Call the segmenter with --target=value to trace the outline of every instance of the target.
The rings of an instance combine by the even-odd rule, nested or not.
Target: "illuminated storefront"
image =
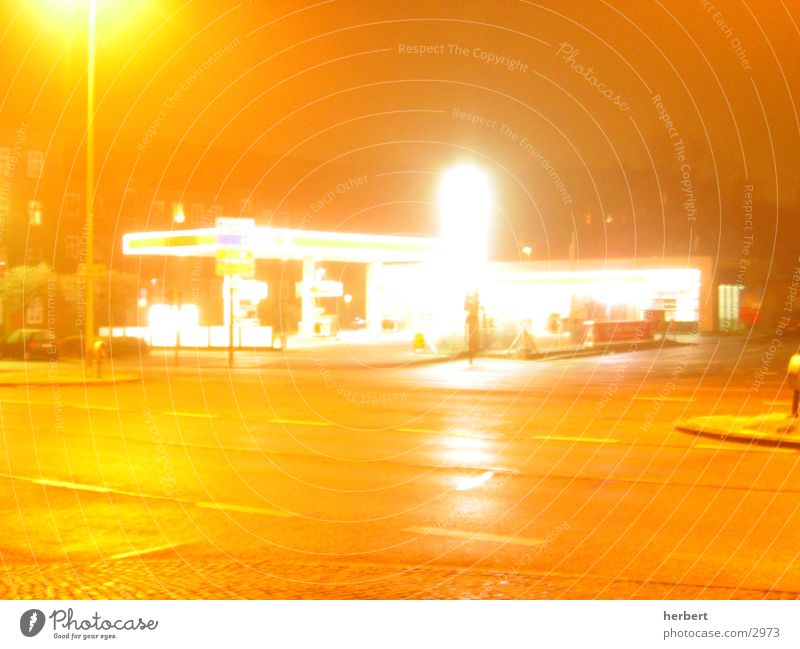
[[[464,322],[464,273],[447,261],[446,249],[439,239],[304,231],[252,226],[232,244],[230,231],[224,228],[124,235],[125,254],[216,257],[219,263],[221,249],[230,252],[232,245],[241,246],[243,260],[269,259],[301,261],[303,275],[297,292],[302,304],[301,334],[311,335],[324,329],[324,317],[317,300],[329,294],[342,295],[342,286],[319,277],[319,263],[329,261],[366,264],[365,296],[367,329],[377,336],[388,328],[424,333],[431,340],[462,335]],[[524,330],[535,336],[561,336],[579,331],[588,322],[632,322],[655,316],[663,322],[679,324],[685,329],[714,330],[714,301],[708,299],[711,263],[707,258],[693,260],[691,267],[686,267],[686,260],[661,258],[570,262],[487,263],[472,281],[479,294],[484,320],[497,329]],[[233,335],[239,339],[258,340],[257,346],[267,346],[269,337],[254,317],[252,304],[268,296],[268,286],[253,280],[228,275],[223,293],[237,296],[232,306],[237,328]],[[231,309],[226,307],[225,322],[209,327],[204,335],[193,320],[183,338],[202,346],[225,345]],[[177,322],[188,322],[187,316],[161,309],[157,314],[160,340],[175,342]]]
[[[712,331],[714,327],[713,304],[706,294],[710,279],[710,258],[698,259],[691,269],[680,265],[686,260],[672,259],[607,260],[602,262],[583,261],[578,269],[570,269],[570,262],[552,262],[488,263],[478,288],[485,321],[493,328],[525,329],[535,336],[564,335],[581,331],[586,322],[632,322],[654,317],[671,324],[674,330]],[[402,327],[423,331],[435,337],[451,335],[463,326],[463,296],[438,264],[421,264],[413,266],[388,266],[383,271],[382,296],[387,314],[400,322]]]

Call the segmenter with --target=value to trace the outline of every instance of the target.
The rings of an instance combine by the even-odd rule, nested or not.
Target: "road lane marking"
[[[544,440],[576,442],[599,443],[618,443],[620,439],[608,438],[578,437],[564,436],[553,436],[539,435],[531,437],[531,439]]]
[[[298,517],[296,513],[274,509],[251,507],[240,505],[202,501],[193,503],[198,507],[204,509],[211,509],[223,511],[228,511],[240,513],[257,514],[275,517],[290,518]]]
[[[495,475],[494,471],[487,471],[475,476],[471,476],[458,481],[456,488],[457,491],[464,491],[481,486],[487,482]]]
[[[289,425],[301,425],[305,426],[328,427],[333,425],[327,422],[317,421],[302,420],[288,419],[281,419],[277,418],[275,419],[271,419],[269,423],[273,423]]]
[[[216,418],[216,415],[211,413],[197,413],[174,411],[165,411],[161,415],[180,417],[198,418],[205,419],[209,419]]]
[[[186,545],[186,542],[177,542],[179,543],[166,544],[161,546],[157,546],[149,548],[122,553],[115,554],[110,557],[111,560],[119,560],[154,553],[175,548],[182,545]]]
[[[51,487],[99,493],[104,493],[151,500],[158,500],[179,503],[186,505],[193,505],[199,508],[263,515],[272,517],[293,518],[299,516],[296,513],[282,510],[263,508],[250,507],[242,505],[204,501],[198,501],[182,498],[173,498],[161,495],[154,495],[104,487],[82,484],[66,481],[41,478],[34,478],[4,474],[0,474],[0,477]]]
[[[119,407],[114,407],[102,406],[83,404],[74,404],[68,403],[63,405],[69,408],[91,410],[96,410],[112,412],[119,412]]]
[[[408,428],[404,427],[395,429],[399,432],[419,433],[424,434],[443,435],[447,434],[456,436],[483,439],[493,439],[500,436],[489,433],[483,433],[465,430],[438,430],[418,428]]]
[[[659,396],[635,396],[630,398],[633,400],[655,401],[678,402],[682,402],[687,403],[696,401],[694,397],[681,397]]]
[[[111,489],[104,487],[100,487],[75,483],[67,481],[60,481],[41,478],[39,479],[28,479],[31,483],[47,486],[66,488],[76,490],[87,491],[101,493],[112,493]],[[20,478],[24,480],[26,478]]]
[[[482,541],[498,543],[504,545],[508,544],[530,546],[537,546],[547,543],[543,540],[520,537],[479,533],[434,527],[419,527],[415,526],[404,529],[404,531],[414,534],[440,536],[450,538],[455,538],[470,541]]]

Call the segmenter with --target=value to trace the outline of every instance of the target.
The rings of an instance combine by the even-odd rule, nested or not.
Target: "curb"
[[[740,427],[732,430],[725,430],[711,424],[707,425],[690,420],[679,424],[675,428],[676,430],[702,437],[706,437],[724,441],[745,444],[753,444],[774,447],[800,449],[800,437],[789,437],[795,430],[789,431],[783,434],[779,433],[765,433]],[[781,419],[774,418],[774,423],[785,422],[790,426],[791,418],[781,415]],[[748,418],[751,422],[753,418]]]
[[[661,349],[665,347],[680,347],[690,345],[691,343],[669,340],[660,340],[639,343],[634,350],[631,340],[623,343],[615,343],[587,348],[577,348],[572,350],[552,351],[522,355],[513,353],[503,354],[485,354],[486,357],[516,360],[555,360],[606,355],[617,353],[631,353],[656,349]]]

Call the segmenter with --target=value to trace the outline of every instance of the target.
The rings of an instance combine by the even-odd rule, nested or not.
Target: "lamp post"
[[[94,93],[95,71],[95,40],[96,0],[88,0],[87,93],[87,122],[86,145],[86,214],[84,227],[86,240],[85,279],[84,348],[84,361],[90,364],[92,356],[94,337],[94,214],[95,185],[94,172]]]
[[[466,315],[465,328],[470,364],[479,347],[479,318],[480,304],[477,290],[487,255],[488,232],[491,210],[491,191],[488,179],[482,171],[470,165],[459,165],[449,170],[443,175],[439,189],[439,210],[442,223],[442,233],[447,256],[456,284],[463,290]]]

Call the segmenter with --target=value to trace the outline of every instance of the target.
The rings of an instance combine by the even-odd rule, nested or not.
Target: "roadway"
[[[148,358],[141,381],[107,386],[40,386],[0,388],[0,508],[4,532],[0,547],[0,595],[9,598],[416,598],[751,598],[800,596],[798,451],[718,442],[674,430],[681,418],[712,414],[758,414],[788,410],[791,395],[783,382],[787,359],[797,342],[788,340],[764,368],[768,340],[700,338],[693,344],[601,356],[535,361],[480,359],[471,368],[463,359],[444,363],[381,363],[380,347],[334,346],[288,355],[240,355],[233,371],[212,355],[184,355],[176,368],[169,353]]]

